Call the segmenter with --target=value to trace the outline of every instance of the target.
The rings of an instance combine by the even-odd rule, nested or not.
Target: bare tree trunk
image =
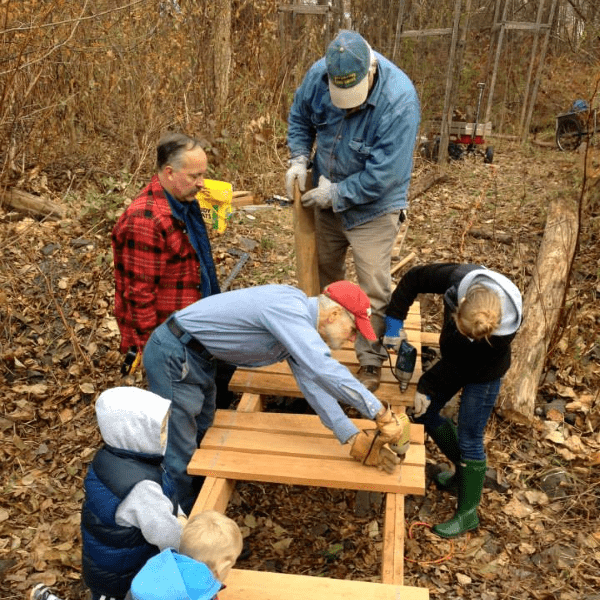
[[[216,117],[220,116],[228,100],[229,86],[229,75],[230,71],[232,54],[231,43],[231,0],[213,0],[212,10],[214,15],[213,24],[212,41],[214,86],[213,107],[213,112]]]
[[[498,411],[505,416],[517,420],[523,416],[529,419],[533,417],[538,386],[545,362],[547,352],[564,305],[564,301],[568,285],[568,279],[575,253],[579,228],[579,214],[576,205],[567,199],[558,199],[550,205],[544,234],[538,255],[535,273],[524,300],[523,323],[513,343],[513,362],[504,380],[498,404]]]

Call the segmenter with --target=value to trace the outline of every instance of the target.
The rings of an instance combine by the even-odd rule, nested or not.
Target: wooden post
[[[545,0],[541,0],[538,9],[536,20],[537,29],[534,32],[534,36],[531,53],[526,82],[525,89],[523,96],[523,102],[519,126],[520,133],[524,143],[526,136],[524,133],[524,126],[526,115],[531,82],[534,66],[537,47],[541,30],[541,23]]]
[[[538,61],[538,66],[536,76],[525,122],[522,129],[522,142],[524,142],[529,132],[533,111],[535,104],[543,68],[545,63],[546,54],[549,42],[552,25],[557,4],[557,0],[553,0],[551,7],[548,23],[548,25],[542,45],[541,54]]]
[[[445,89],[444,106],[442,112],[442,117],[440,137],[440,143],[438,153],[438,164],[446,164],[448,155],[449,131],[449,124],[452,120],[453,106],[453,102],[454,98],[452,98],[453,85],[456,75],[455,62],[456,50],[458,42],[462,0],[456,0],[454,14],[450,51],[447,69],[447,76]]]
[[[508,8],[508,0],[504,0],[504,5],[500,24],[497,22],[494,23],[494,28],[499,27],[496,44],[491,81],[488,92],[487,107],[485,113],[484,123],[486,123],[490,120],[495,86],[504,37],[506,20]],[[496,5],[496,11],[499,5]],[[492,47],[490,46],[490,52]]]
[[[294,185],[294,201],[293,206],[296,261],[296,274],[299,288],[309,296],[316,296],[321,292],[319,284],[314,209],[302,207],[301,196],[297,180]]]

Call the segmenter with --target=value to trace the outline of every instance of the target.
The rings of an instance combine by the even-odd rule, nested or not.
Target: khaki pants
[[[400,211],[387,214],[349,230],[345,230],[339,216],[331,210],[323,210],[316,209],[315,214],[319,269],[320,289],[332,282],[345,279],[346,275],[345,261],[348,248],[351,246],[359,285],[370,299],[372,312],[371,321],[376,334],[380,338],[385,330],[385,312],[391,296],[391,255],[400,225],[399,217]],[[354,346],[361,366],[380,366],[387,357],[387,353],[379,341],[369,342],[360,334]]]

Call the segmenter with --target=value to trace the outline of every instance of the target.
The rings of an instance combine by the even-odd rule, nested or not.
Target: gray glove
[[[299,189],[303,192],[306,188],[307,170],[309,159],[304,156],[298,156],[290,160],[290,166],[286,174],[285,180],[287,197],[292,201],[294,198],[294,183],[296,179],[298,179]]]
[[[417,391],[415,394],[414,407],[413,417],[419,417],[425,413],[431,403],[430,397]]]
[[[304,207],[310,207],[315,206],[321,209],[326,209],[331,207],[335,190],[336,184],[332,184],[327,178],[322,175],[320,175],[318,187],[312,189],[302,195],[301,200]]]
[[[389,349],[393,350],[398,353],[403,340],[407,340],[407,335],[404,329],[401,329],[396,336],[391,336],[385,335],[382,340],[383,346]]]

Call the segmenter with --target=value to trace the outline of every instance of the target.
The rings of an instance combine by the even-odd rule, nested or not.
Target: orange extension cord
[[[450,544],[450,549],[448,553],[444,556],[440,558],[433,560],[419,560],[411,559],[405,556],[404,560],[410,562],[415,563],[420,565],[433,564],[438,564],[449,560],[453,557],[455,548],[453,539],[449,539],[447,540]],[[408,529],[408,538],[413,540],[413,528],[416,526],[422,526],[431,529],[431,525],[425,522],[420,522],[418,521],[411,524]]]

